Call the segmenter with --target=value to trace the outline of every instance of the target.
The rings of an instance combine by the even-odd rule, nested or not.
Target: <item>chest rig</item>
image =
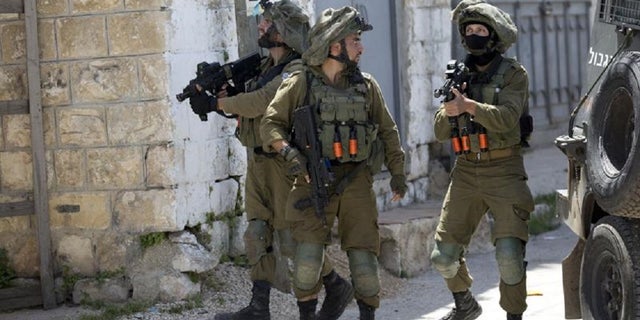
[[[474,100],[495,105],[500,105],[500,92],[505,84],[505,74],[507,70],[516,64],[515,59],[504,57],[500,57],[500,62],[484,73],[472,74],[469,83],[470,86],[469,95]],[[520,136],[520,143],[524,148],[529,146],[528,141],[533,130],[533,119],[529,112],[528,97],[524,102],[523,112],[519,118]],[[472,130],[477,130],[478,124]]]
[[[322,156],[328,159],[340,162],[360,162],[369,158],[373,141],[376,139],[378,126],[371,121],[371,108],[366,99],[367,90],[364,82],[345,89],[336,88],[325,84],[318,78],[308,72],[307,77],[312,77],[309,93],[317,108],[318,138],[322,146]]]
[[[500,57],[500,61],[497,63],[490,69],[482,73],[471,73],[469,81],[469,96],[474,100],[495,105],[499,105],[499,94],[504,85],[504,75],[505,73],[511,65],[511,59]]]

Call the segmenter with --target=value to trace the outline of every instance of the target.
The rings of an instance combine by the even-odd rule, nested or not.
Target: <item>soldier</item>
[[[440,140],[448,140],[452,129],[448,119],[453,118],[461,129],[469,133],[470,151],[458,156],[451,174],[451,180],[443,205],[440,219],[435,236],[436,245],[431,255],[431,262],[444,278],[449,290],[453,293],[455,308],[442,319],[470,320],[478,318],[483,311],[469,290],[473,282],[464,260],[464,251],[484,214],[489,211],[493,217],[492,240],[496,248],[496,257],[500,279],[500,305],[507,313],[507,320],[521,319],[526,307],[525,245],[528,239],[528,219],[534,205],[531,193],[526,183],[527,178],[521,153],[521,140],[519,119],[527,109],[528,99],[528,76],[526,70],[514,59],[503,57],[504,52],[516,41],[517,30],[507,13],[481,0],[463,0],[453,11],[453,20],[457,23],[463,45],[468,53],[465,62],[470,71],[465,94],[453,88],[454,100],[443,103],[435,116],[435,135]]]
[[[247,147],[248,161],[245,196],[248,225],[244,238],[248,261],[251,267],[252,291],[252,299],[247,307],[234,313],[217,314],[214,319],[252,320],[270,319],[269,306],[270,290],[272,286],[290,293],[290,287],[283,288],[277,284],[276,257],[274,253],[274,234],[277,234],[281,255],[292,257],[295,247],[289,225],[284,218],[286,200],[294,180],[287,175],[287,163],[276,153],[269,153],[261,148],[262,142],[258,129],[262,116],[286,73],[301,68],[300,54],[307,46],[307,37],[309,28],[308,17],[299,6],[288,0],[283,0],[272,4],[265,1],[263,18],[258,27],[259,34],[258,45],[269,50],[268,57],[263,58],[260,75],[247,86],[247,92],[228,97],[226,90],[218,92],[216,97],[203,92],[189,99],[193,111],[198,115],[219,110],[239,116],[239,125],[236,135],[242,144]],[[325,258],[322,273],[324,282],[328,294],[322,309],[335,310],[336,301],[351,299],[353,288],[348,282],[333,271],[329,260]]]
[[[338,9],[325,9],[310,32],[310,48],[302,55],[306,65],[304,69],[292,73],[283,82],[262,120],[261,132],[265,147],[279,152],[297,174],[287,205],[287,219],[293,221],[293,236],[298,245],[294,260],[293,284],[302,319],[313,319],[321,283],[319,278],[325,246],[330,243],[331,228],[337,218],[341,248],[347,252],[351,275],[361,319],[374,319],[379,303],[380,284],[378,270],[378,257],[380,246],[375,195],[372,189],[373,177],[384,161],[392,176],[390,182],[394,202],[403,197],[407,189],[404,168],[404,153],[401,146],[397,127],[386,106],[379,86],[371,75],[359,71],[358,62],[364,50],[361,41],[361,32],[373,29],[354,8],[348,6]],[[328,188],[331,196],[324,210],[325,216],[318,219],[314,208],[299,209],[298,204],[311,197],[312,189],[308,174],[307,159],[310,155],[304,146],[294,146],[288,141],[293,125],[293,110],[304,105],[312,105],[317,128],[311,128],[322,146],[322,157],[330,164],[329,169],[335,178]],[[337,140],[344,143],[337,150],[332,147]],[[348,149],[347,142],[351,138],[358,141]],[[340,192],[335,191],[343,181],[347,186]],[[325,317],[321,309],[318,319],[338,317]]]

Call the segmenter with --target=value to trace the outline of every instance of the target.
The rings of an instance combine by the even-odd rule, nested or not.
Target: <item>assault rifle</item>
[[[308,159],[307,167],[312,187],[311,197],[306,199],[302,199],[295,203],[294,207],[299,210],[313,206],[317,217],[326,225],[326,217],[323,209],[328,205],[330,196],[328,188],[334,179],[333,175],[329,170],[328,158],[322,157],[322,147],[318,137],[313,105],[306,105],[295,109],[293,116],[293,123],[294,129],[293,143]]]
[[[453,87],[462,92],[462,84],[468,80],[468,69],[464,63],[456,60],[450,60],[447,64],[447,68],[445,72],[445,83],[441,88],[434,90],[434,97],[437,98],[444,96],[443,102],[452,101],[455,97],[452,91]],[[468,153],[470,152],[470,143],[468,130],[465,125],[461,130],[458,126],[458,116],[448,117],[448,120],[451,127],[451,143],[455,154]]]
[[[445,72],[445,83],[441,88],[434,90],[434,97],[437,98],[444,96],[443,102],[447,102],[456,98],[451,90],[455,88],[461,92],[462,92],[462,84],[468,80],[469,75],[468,69],[464,63],[456,60],[450,60],[447,64],[447,69]]]
[[[212,63],[202,62],[197,65],[196,74],[196,78],[191,80],[181,93],[176,94],[176,99],[181,102],[203,91],[208,91],[214,94],[222,89],[223,86],[231,81],[235,89],[234,93],[246,91],[244,87],[246,82],[260,74],[260,67],[261,58],[259,53],[254,53],[232,62],[222,65],[218,62]],[[198,114],[202,122],[207,120],[207,114]],[[226,117],[231,118],[236,117],[227,115],[222,112],[217,112]]]

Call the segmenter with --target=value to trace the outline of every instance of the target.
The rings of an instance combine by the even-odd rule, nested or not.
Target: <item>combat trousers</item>
[[[350,249],[365,250],[371,252],[377,257],[380,249],[380,243],[378,221],[378,214],[375,195],[372,188],[373,178],[367,166],[358,172],[340,195],[332,195],[328,204],[324,209],[324,216],[326,220],[326,226],[316,215],[313,206],[300,211],[293,206],[299,200],[309,198],[312,192],[312,186],[301,179],[296,179],[288,202],[286,211],[287,219],[293,223],[293,236],[296,241],[326,245],[331,244],[331,230],[336,218],[338,222],[338,233],[342,250],[349,251]],[[357,163],[346,163],[339,165],[334,165],[331,169],[335,176],[336,183],[357,167]],[[297,297],[308,296],[319,292],[322,284],[321,279],[318,279],[318,283],[312,290],[302,290],[294,288]],[[372,297],[363,297],[356,291],[355,298],[377,308],[379,304],[379,294]],[[334,192],[335,188],[329,188],[330,193]]]
[[[526,242],[528,238],[528,227],[527,222],[534,205],[531,193],[526,183],[527,178],[521,154],[495,160],[477,161],[470,161],[463,157],[457,159],[451,177],[451,182],[444,200],[439,224],[436,231],[436,240],[440,242],[458,244],[466,248],[482,217],[489,211],[494,221],[492,228],[492,240],[494,244],[497,238],[510,237],[516,237]],[[519,284],[512,286],[507,285],[501,282],[500,287],[501,296],[500,305],[507,311],[513,313],[522,313],[526,308],[526,283],[525,278]],[[446,280],[447,285],[452,292],[460,292],[470,288],[472,279],[464,262],[464,257],[461,257],[461,265],[456,276]]]

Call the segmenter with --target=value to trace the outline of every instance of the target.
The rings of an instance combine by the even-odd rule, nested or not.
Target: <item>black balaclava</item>
[[[495,33],[491,27],[483,23],[477,22],[471,22],[467,24],[483,24],[489,31],[489,36],[481,36],[474,34],[464,36],[464,41],[470,54],[468,58],[468,61],[476,65],[482,66],[486,65],[494,59],[498,53],[495,49]]]

